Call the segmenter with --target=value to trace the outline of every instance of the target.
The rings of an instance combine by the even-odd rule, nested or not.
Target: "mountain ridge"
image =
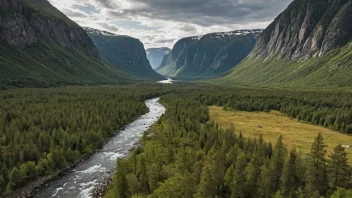
[[[196,79],[194,78],[206,78],[219,76],[230,69],[248,55],[253,48],[257,37],[261,33],[261,29],[255,29],[253,30],[238,30],[227,32],[212,33],[199,36],[187,37],[179,40],[174,46],[171,52],[167,58],[164,57],[163,64],[156,69],[159,73],[169,77],[184,78]]]
[[[247,86],[270,87],[312,88],[315,87],[348,87],[352,86],[352,55],[351,51],[352,31],[352,1],[342,0],[337,0],[333,1],[329,0],[295,0],[267,27],[259,37],[255,46],[248,58],[243,61],[237,66],[222,77],[213,81],[219,84],[227,84]]]
[[[33,0],[29,1],[21,0],[0,0],[0,72],[0,88],[25,87],[41,87],[71,85],[102,84],[115,84],[130,81],[133,77],[104,63],[101,59],[97,49],[88,35],[81,27],[71,20],[45,0]]]
[[[102,58],[116,68],[120,70],[140,78],[150,79],[157,80],[161,80],[165,79],[164,77],[154,71],[150,65],[149,60],[148,62],[146,51],[142,42],[135,38],[128,36],[122,35],[118,35],[108,32],[86,27],[84,28],[95,45],[98,49]]]

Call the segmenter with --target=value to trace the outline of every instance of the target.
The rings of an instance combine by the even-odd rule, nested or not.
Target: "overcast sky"
[[[292,0],[49,0],[52,4],[64,13],[70,18],[82,26],[105,30],[116,34],[127,35],[140,39],[144,44],[146,48],[155,47],[168,47],[172,48],[173,44],[179,39],[190,36],[202,35],[207,33],[229,31],[240,29],[264,28],[272,22],[275,17],[285,9]]]

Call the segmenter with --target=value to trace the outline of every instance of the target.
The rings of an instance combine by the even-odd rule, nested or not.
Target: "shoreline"
[[[105,178],[104,177],[104,181],[96,187],[94,189],[93,196],[91,197],[96,198],[103,198],[106,194],[108,192],[109,188],[112,184],[113,180],[113,176],[115,171],[115,169],[108,172],[109,176]],[[144,145],[141,139],[139,141],[134,144],[133,148],[130,149],[128,155],[130,154],[131,150],[140,146],[144,146]],[[128,158],[128,156],[123,157],[126,158]],[[150,128],[147,130],[146,131],[150,130]]]

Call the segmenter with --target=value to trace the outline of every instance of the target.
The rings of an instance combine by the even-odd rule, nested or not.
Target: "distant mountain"
[[[98,51],[85,31],[50,4],[47,0],[0,0],[0,88],[19,87],[37,87],[56,86],[74,84],[106,84],[124,82],[132,77],[108,65],[101,60]]]
[[[302,88],[325,87],[339,87],[352,86],[352,0],[295,0],[290,4],[288,8],[275,19],[263,32],[259,38],[249,58],[234,69],[231,73],[217,81],[218,83],[229,84],[274,87],[298,87]]]
[[[146,54],[143,43],[136,39],[128,36],[118,35],[109,32],[103,31],[98,30],[90,28],[84,28],[98,49],[102,58],[109,63],[114,66],[118,69],[128,73],[135,76],[142,78],[159,80],[164,79],[161,75],[157,73],[152,69],[148,60]]]
[[[196,78],[205,78],[218,76],[229,70],[246,57],[247,57],[253,48],[258,37],[262,30],[256,29],[258,30],[238,30],[230,32],[208,34],[203,36],[183,38],[176,43],[168,57],[164,59],[163,63],[157,69],[158,72],[166,76],[172,77],[193,79]]]
[[[153,69],[159,67],[162,61],[163,57],[171,52],[171,49],[164,47],[162,48],[150,48],[146,50],[147,54],[147,57]]]

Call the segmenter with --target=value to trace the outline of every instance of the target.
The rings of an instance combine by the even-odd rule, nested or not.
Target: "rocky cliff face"
[[[228,74],[219,79],[213,81],[223,84],[232,84],[248,86],[283,87],[287,87],[303,89],[321,88],[352,87],[352,81],[352,4],[352,0],[294,0],[288,8],[273,21],[263,32],[260,36],[249,58],[244,61],[235,68]]]
[[[160,48],[150,48],[146,50],[147,54],[147,57],[153,69],[159,67],[165,55],[169,54],[171,51],[171,49],[164,47]]]
[[[237,30],[237,31],[222,33],[214,33],[202,36],[185,38],[177,42],[169,55],[157,69],[158,72],[166,76],[184,78],[205,78],[220,75],[229,70],[246,57],[247,57],[253,48],[257,38],[261,31],[262,30]]]
[[[277,56],[278,59],[303,61],[313,57],[318,57],[335,48],[340,47],[348,43],[352,37],[352,0],[294,0],[291,4],[283,13],[279,15],[269,27],[263,31],[250,57],[261,57],[265,58],[270,57]]]
[[[152,68],[147,58],[146,51],[142,42],[137,39],[127,36],[116,35],[111,33],[90,28],[84,28],[87,32],[97,47],[103,59],[120,70],[124,71],[135,76],[143,78],[155,79],[159,80],[164,79],[161,75],[155,72]]]
[[[10,47],[23,48],[28,45],[37,43],[42,40],[52,41],[62,47],[70,49],[76,48],[85,52],[90,55],[94,56],[95,58],[99,58],[99,54],[93,43],[84,30],[79,26],[70,20],[64,15],[53,7],[45,0],[33,0],[29,1],[23,0],[0,0],[1,13],[0,16],[0,43],[10,46]],[[46,7],[47,10],[41,9]]]
[[[121,82],[125,82],[133,77],[116,69],[100,60],[99,52],[86,32],[79,26],[68,18],[54,7],[46,0],[0,0],[0,89],[4,88],[19,87],[40,87],[57,86],[79,84],[113,84]]]

